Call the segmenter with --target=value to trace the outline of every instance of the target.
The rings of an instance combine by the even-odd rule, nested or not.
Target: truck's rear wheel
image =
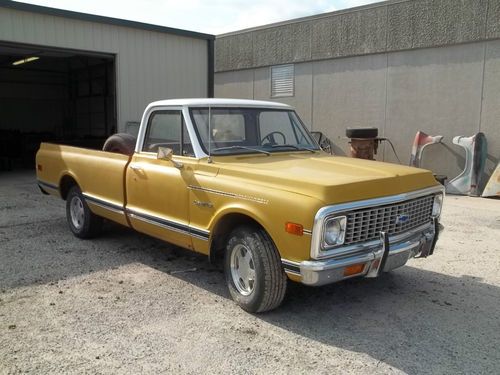
[[[101,231],[103,219],[91,212],[78,186],[71,187],[66,198],[66,211],[67,221],[70,229],[75,236],[81,238],[91,238],[97,235]]]
[[[250,312],[262,312],[274,309],[280,305],[286,292],[287,278],[282,268],[280,259],[277,249],[268,235],[263,229],[247,226],[243,226],[236,229],[230,234],[226,249],[225,260],[225,269],[226,281],[233,300],[243,309]]]

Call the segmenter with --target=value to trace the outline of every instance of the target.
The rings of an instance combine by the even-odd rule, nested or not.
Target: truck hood
[[[292,192],[316,198],[327,204],[348,202],[398,194],[438,185],[431,172],[426,170],[389,163],[320,154],[300,153],[293,153],[279,154],[275,153],[269,156],[261,155],[245,155],[230,157],[220,157],[214,158],[214,163],[219,169],[218,176],[237,177],[247,181],[249,185],[265,185],[273,188]]]

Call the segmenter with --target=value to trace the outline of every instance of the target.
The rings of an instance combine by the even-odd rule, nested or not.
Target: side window
[[[193,156],[193,151],[182,115],[181,111],[175,110],[170,111],[158,111],[153,113],[150,117],[148,123],[148,127],[143,145],[142,151],[147,152],[157,152],[159,147],[167,147],[172,149],[174,155],[180,155]]]

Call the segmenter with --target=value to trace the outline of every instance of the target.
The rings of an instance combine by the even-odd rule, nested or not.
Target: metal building
[[[151,101],[172,98],[213,97],[213,36],[189,31],[8,1],[0,0],[0,169],[8,163],[32,165],[32,157],[40,142],[45,140],[99,147],[107,136],[117,131],[135,132],[145,106]]]
[[[484,132],[489,146],[485,174],[491,175],[500,158],[500,0],[392,0],[365,6],[312,16],[220,35],[216,39],[215,95],[219,97],[248,98],[285,102],[296,107],[303,120],[315,130],[324,132],[333,140],[336,154],[345,154],[349,146],[344,134],[347,127],[379,127],[379,134],[392,140],[403,163],[408,163],[413,140],[418,129],[432,135],[444,135],[443,144],[428,147],[424,156],[424,166],[451,178],[459,174],[465,164],[463,148],[451,143],[454,136],[470,136],[478,132]],[[390,147],[381,148],[377,158],[397,162]]]

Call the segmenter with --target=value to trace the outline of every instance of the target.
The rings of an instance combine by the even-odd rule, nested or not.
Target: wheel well
[[[264,229],[256,220],[244,214],[238,213],[232,213],[226,215],[219,220],[212,231],[212,237],[213,239],[211,245],[209,259],[210,257],[210,262],[215,263],[223,258],[226,240],[230,233],[236,228],[242,225],[249,225],[258,227]]]
[[[66,198],[71,187],[75,185],[78,185],[75,179],[69,175],[65,175],[61,180],[59,186],[61,196],[63,200],[66,200]]]

